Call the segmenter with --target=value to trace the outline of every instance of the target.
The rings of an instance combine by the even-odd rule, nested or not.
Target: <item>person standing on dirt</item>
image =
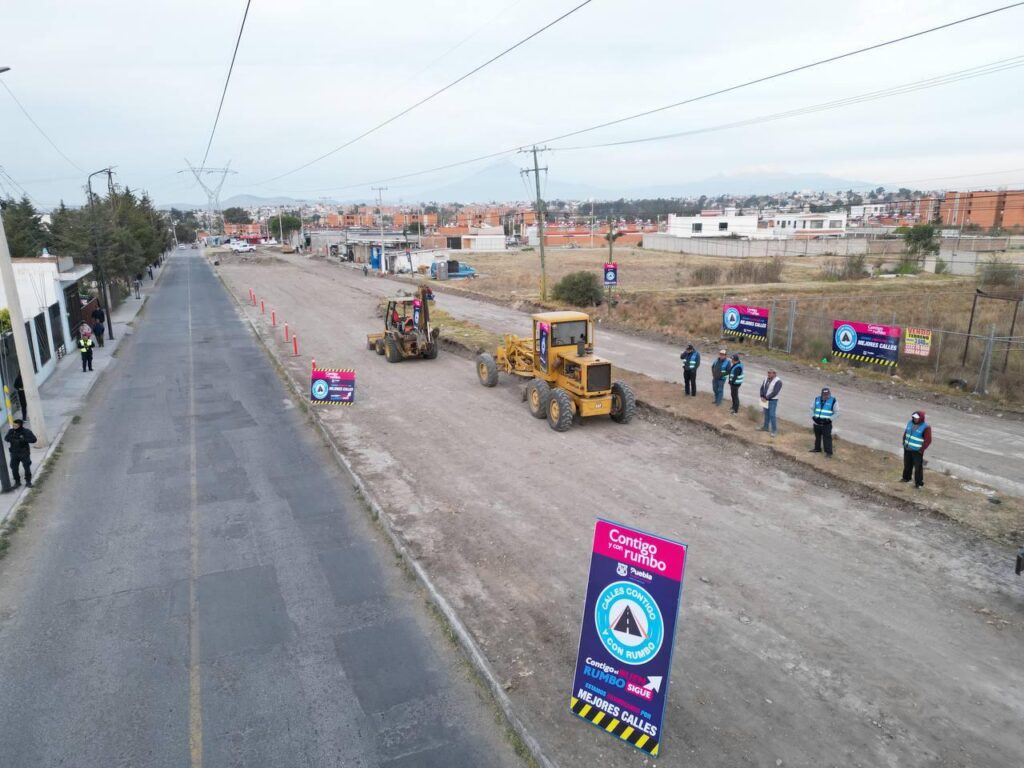
[[[925,419],[925,413],[922,409],[914,412],[906,426],[903,434],[904,466],[901,482],[910,482],[912,471],[916,489],[923,488],[923,475],[924,453],[930,445],[932,438],[931,428]]]
[[[78,347],[81,354],[82,372],[92,371],[93,355],[93,349],[94,343],[90,335],[83,334],[77,341]]]
[[[720,348],[717,359],[713,363],[711,367],[713,393],[714,397],[714,405],[719,406],[723,400],[724,392],[724,386],[729,374],[731,363],[727,357],[727,351]]]
[[[835,418],[838,412],[836,398],[831,395],[830,388],[824,387],[813,402],[811,414],[815,439],[814,446],[809,452],[820,453],[823,447],[826,458],[831,458],[833,454],[832,427]]]
[[[362,270],[363,275],[365,278],[368,274],[368,265],[364,264],[363,263]]]
[[[684,396],[696,396],[696,381],[697,371],[700,365],[700,353],[696,350],[692,344],[688,344],[685,350],[680,356],[683,365],[684,387]]]
[[[739,408],[739,390],[744,381],[744,367],[740,359],[738,354],[733,354],[731,359],[732,361],[728,373],[728,381],[730,386],[731,402],[731,413],[734,415],[738,414]]]
[[[24,468],[26,487],[32,487],[31,462],[30,445],[37,442],[36,436],[28,429],[24,427],[22,419],[16,419],[4,439],[9,444],[10,458],[10,464],[13,480],[13,487],[17,489],[21,484],[19,469]]]
[[[768,369],[766,377],[759,390],[761,405],[764,412],[764,422],[760,431],[770,432],[771,437],[775,437],[777,430],[777,414],[778,398],[782,388],[782,382],[774,369]]]

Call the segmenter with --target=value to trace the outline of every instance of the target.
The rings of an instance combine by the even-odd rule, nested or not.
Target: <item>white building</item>
[[[752,238],[767,237],[768,233],[758,228],[759,217],[755,214],[745,215],[738,214],[735,208],[728,208],[723,210],[706,210],[695,216],[679,216],[669,213],[667,224],[667,234],[685,238],[734,237]]]
[[[55,371],[58,359],[72,351],[75,339],[73,332],[81,318],[81,306],[77,282],[92,271],[91,265],[75,265],[70,258],[41,257],[12,259],[17,290],[32,353],[32,364],[40,384]],[[0,369],[4,382],[13,392],[13,382],[19,369],[12,333],[6,332],[0,339]],[[0,309],[7,309],[5,294],[0,289]],[[0,398],[0,414],[4,404]]]
[[[854,205],[850,207],[850,218],[859,219],[867,217],[877,217],[889,214],[892,208],[892,204],[888,203],[883,203],[879,204],[872,204]]]
[[[846,235],[847,223],[847,216],[845,212],[816,213],[799,213],[781,214],[768,221],[772,237],[786,239],[801,239],[842,237]]]
[[[478,227],[470,227],[469,234],[461,236],[461,246],[462,250],[483,251],[504,251],[506,247],[506,238],[503,226],[485,225]]]

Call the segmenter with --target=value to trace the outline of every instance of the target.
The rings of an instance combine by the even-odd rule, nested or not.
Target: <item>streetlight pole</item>
[[[32,349],[30,345],[19,297],[8,244],[1,215],[0,218],[0,274],[10,318],[22,380],[28,401],[28,419],[40,445],[45,445],[48,440],[35,371]],[[0,73],[9,71],[10,67],[0,67]]]
[[[114,340],[113,328],[114,324],[111,312],[111,306],[109,285],[107,282],[100,255],[100,249],[96,231],[94,197],[91,185],[91,177],[102,174],[108,174],[108,180],[111,168],[104,168],[89,175],[87,179],[87,190],[89,201],[91,225],[95,250],[95,259],[100,286],[100,293],[106,305],[105,309],[107,324],[107,334],[109,339]]]

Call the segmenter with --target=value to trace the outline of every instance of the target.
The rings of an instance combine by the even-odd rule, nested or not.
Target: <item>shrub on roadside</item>
[[[565,302],[580,307],[601,305],[604,297],[604,290],[599,276],[591,271],[580,271],[566,275],[554,286],[553,296],[556,300]]]
[[[691,283],[694,285],[715,285],[721,280],[722,270],[720,267],[712,265],[702,265],[694,269],[691,274]]]
[[[1019,284],[1024,278],[1024,272],[1016,265],[995,257],[981,266],[980,277],[981,281],[984,285],[1011,286]]]
[[[781,282],[783,266],[782,257],[774,257],[766,260],[750,261],[744,261],[732,267],[728,274],[728,283],[744,283],[753,284]]]
[[[821,271],[823,280],[840,281],[861,279],[866,276],[866,256],[862,254],[853,254],[848,257],[830,260],[824,264]]]

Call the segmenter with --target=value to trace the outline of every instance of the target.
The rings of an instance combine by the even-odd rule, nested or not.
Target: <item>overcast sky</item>
[[[208,165],[236,167],[221,197],[239,193],[348,199],[370,195],[367,182],[503,150],[686,98],[996,7],[999,0],[864,0],[849,2],[633,0],[629,3],[596,0],[543,34],[405,117],[318,164],[274,182],[265,182],[322,154],[408,106],[578,4],[579,0],[385,0],[373,3],[330,0],[254,0]],[[13,68],[1,77],[61,150],[86,173],[115,164],[119,183],[148,190],[158,202],[204,201],[203,194],[180,169],[203,158],[245,0],[89,0],[3,0],[0,65]],[[817,114],[653,143],[546,155],[551,177],[612,190],[640,184],[670,184],[755,171],[812,172],[912,186],[994,186],[1024,182],[1024,69],[1016,68],[979,78]],[[1024,55],[1024,6],[864,55],[551,145],[598,143],[696,129],[826,102]],[[83,200],[84,175],[52,149],[0,87],[0,165],[42,205]],[[478,171],[482,164],[389,184],[389,197],[411,199],[418,189],[439,187]],[[0,193],[19,191],[2,175]]]

